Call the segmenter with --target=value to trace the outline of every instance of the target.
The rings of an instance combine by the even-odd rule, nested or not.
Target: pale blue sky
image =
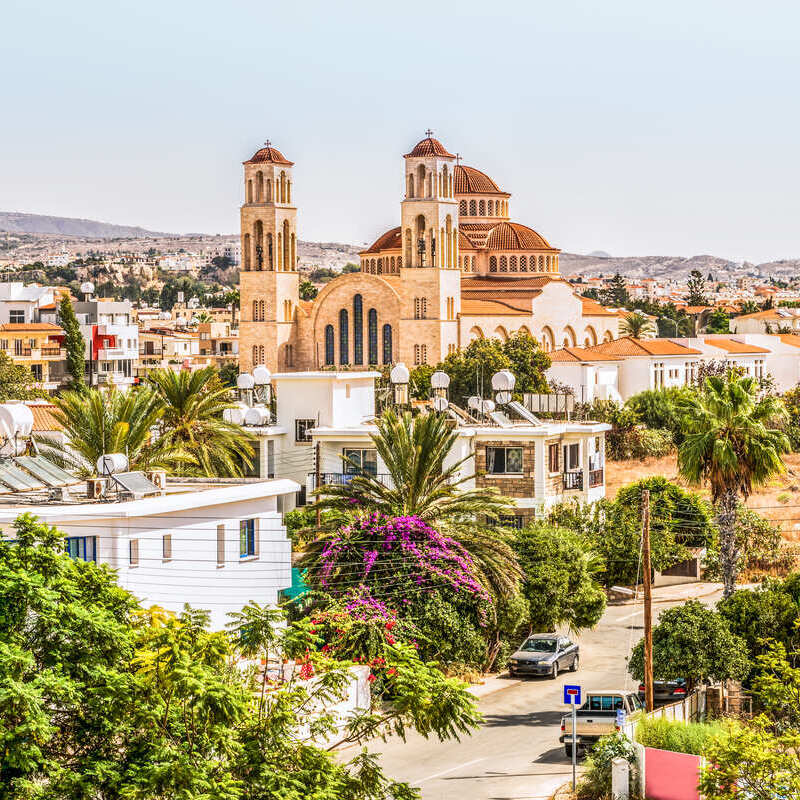
[[[0,209],[82,217],[171,231],[236,232],[243,162],[267,137],[296,163],[295,184],[301,239],[368,242],[398,221],[403,158],[429,125],[446,145],[513,193],[512,214],[564,249],[580,253],[602,248],[616,255],[708,253],[760,261],[800,255],[798,134],[799,128],[800,7],[794,2],[703,0],[650,3],[640,0],[495,2],[284,2],[152,0],[4,0],[2,14],[2,110],[0,126]]]

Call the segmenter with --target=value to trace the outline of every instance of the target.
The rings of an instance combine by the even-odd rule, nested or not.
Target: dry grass
[[[793,453],[783,456],[787,468],[786,472],[752,495],[747,504],[752,509],[780,526],[783,538],[788,542],[800,542],[800,453]],[[613,499],[621,487],[640,479],[658,475],[662,475],[684,487],[686,483],[678,479],[676,455],[635,461],[606,462],[606,480],[607,498]],[[707,490],[701,488],[700,493],[707,496]]]

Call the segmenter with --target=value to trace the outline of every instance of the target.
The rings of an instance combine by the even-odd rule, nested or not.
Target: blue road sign
[[[564,685],[564,704],[571,705],[581,705],[581,687],[576,685]]]

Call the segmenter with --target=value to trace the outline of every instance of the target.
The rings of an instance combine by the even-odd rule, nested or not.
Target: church
[[[293,202],[292,162],[269,143],[244,163],[245,201],[241,208],[240,367],[245,372],[262,363],[273,371],[357,368],[403,362],[407,365],[434,364],[478,338],[505,339],[518,330],[533,335],[545,351],[566,347],[594,345],[618,337],[618,314],[579,294],[559,275],[559,250],[533,229],[511,220],[511,195],[480,170],[466,165],[429,132],[404,157],[404,194],[400,202],[400,225],[380,235],[360,256],[361,271],[338,276],[325,285],[313,301],[300,300],[297,264],[297,209]]]

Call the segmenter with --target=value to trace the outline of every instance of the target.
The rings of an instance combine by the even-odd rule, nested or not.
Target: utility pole
[[[321,473],[320,468],[320,443],[318,440],[315,444],[315,490],[318,490],[320,486]],[[317,506],[316,513],[316,524],[318,530],[321,524],[321,512],[319,506]]]
[[[654,708],[653,683],[653,651],[652,628],[652,597],[651,574],[650,533],[650,490],[642,490],[642,546],[643,568],[644,606],[644,670],[645,702],[646,710],[651,712]]]

